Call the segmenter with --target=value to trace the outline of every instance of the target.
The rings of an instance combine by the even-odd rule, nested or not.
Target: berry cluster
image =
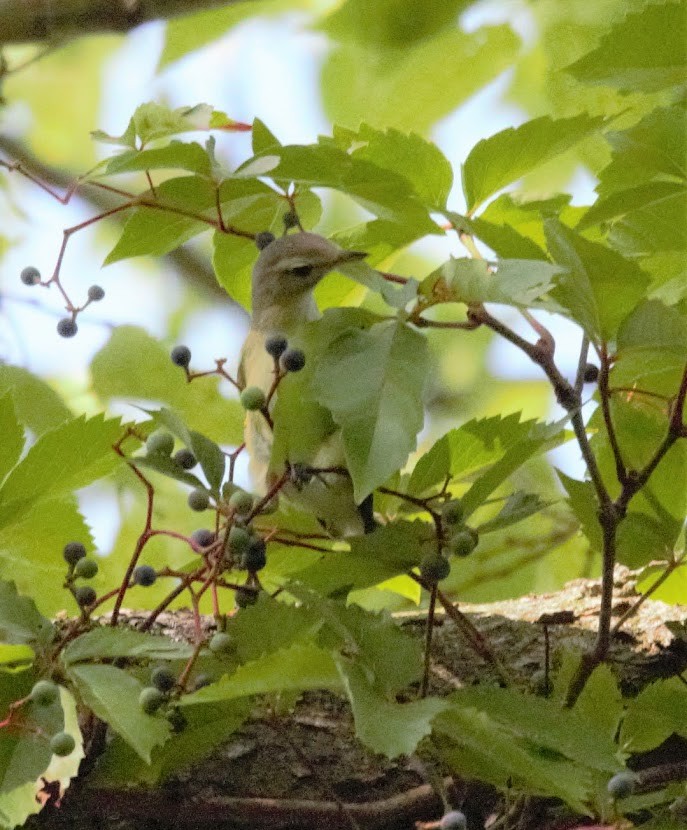
[[[449,554],[462,558],[471,554],[478,545],[479,539],[478,532],[464,523],[464,509],[460,500],[454,499],[444,503],[441,510],[440,523],[444,549]],[[428,582],[435,583],[447,578],[450,572],[450,564],[445,554],[437,551],[427,554],[420,563],[420,575]]]

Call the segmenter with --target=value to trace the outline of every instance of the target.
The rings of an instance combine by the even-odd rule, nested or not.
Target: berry
[[[305,356],[302,350],[296,349],[289,349],[284,352],[280,359],[280,365],[283,371],[288,372],[297,372],[303,369],[305,365]]]
[[[154,687],[163,693],[168,692],[176,686],[176,676],[167,666],[160,666],[151,671],[151,681]]]
[[[86,556],[86,550],[84,545],[80,542],[70,542],[66,544],[63,550],[63,556],[66,562],[71,565],[76,565],[77,562]]]
[[[96,592],[90,585],[84,585],[76,588],[74,592],[75,599],[80,607],[83,608],[93,605],[97,597]]]
[[[258,571],[265,567],[267,561],[266,556],[266,544],[264,540],[260,538],[255,538],[250,541],[247,551],[243,555],[241,562],[242,566],[253,573]]]
[[[242,406],[248,411],[254,411],[262,409],[266,403],[266,397],[264,393],[259,387],[252,386],[246,388],[241,392],[240,399]]]
[[[150,687],[145,687],[141,692],[139,696],[139,704],[145,713],[152,715],[160,708],[165,701],[165,695],[157,688],[152,686]]]
[[[41,280],[41,276],[39,270],[32,266],[27,266],[20,272],[20,279],[24,285],[31,286],[38,284]]]
[[[140,565],[134,569],[133,576],[133,580],[135,584],[144,587],[149,587],[153,585],[157,578],[157,572],[151,565]]]
[[[446,558],[436,553],[432,553],[426,555],[422,560],[420,564],[420,573],[422,578],[430,582],[437,582],[446,578],[450,572],[450,564]]]
[[[460,500],[452,500],[447,502],[442,506],[441,513],[444,523],[450,525],[456,525],[462,522],[464,514],[463,506]]]
[[[79,578],[88,579],[95,577],[98,572],[99,568],[97,561],[91,558],[82,558],[76,565],[74,569],[74,575]]]
[[[253,605],[257,602],[258,595],[256,591],[245,588],[238,588],[235,593],[235,601],[238,608],[244,608]]]
[[[104,289],[99,285],[93,285],[88,288],[87,294],[89,301],[97,302],[103,299],[105,295]]]
[[[293,211],[287,211],[283,216],[283,223],[286,230],[288,230],[295,227],[299,227],[299,220],[297,214]]]
[[[189,470],[196,466],[198,462],[194,454],[190,450],[183,448],[176,452],[172,459],[185,470]]]
[[[191,534],[192,539],[199,548],[208,548],[215,540],[215,534],[211,531],[207,529],[198,529]]]
[[[635,788],[637,781],[635,774],[628,772],[620,772],[612,777],[607,784],[607,793],[614,799],[619,799],[624,798],[632,794]]]
[[[78,326],[74,319],[70,318],[62,318],[57,325],[57,333],[64,338],[70,338],[75,336],[78,331]]]
[[[209,643],[209,649],[215,654],[225,654],[233,650],[233,642],[231,636],[222,632],[218,632],[213,635]]]
[[[466,526],[459,530],[449,539],[448,546],[449,552],[459,557],[465,557],[471,554],[477,546],[479,539],[477,532]]]
[[[201,512],[207,509],[210,501],[208,493],[204,489],[196,488],[189,493],[188,500],[188,504],[191,509],[198,512]]]
[[[459,811],[450,811],[443,816],[439,824],[439,830],[466,830],[467,826],[467,821],[465,815]]]
[[[235,525],[229,530],[228,548],[231,553],[238,556],[243,555],[248,549],[251,542],[251,534],[244,528]]]
[[[176,706],[167,711],[167,719],[174,734],[177,734],[183,731],[186,727],[188,723],[187,719],[181,710]]]
[[[48,706],[56,702],[59,696],[59,688],[54,682],[47,680],[41,680],[34,685],[29,695],[30,700],[40,706]]]
[[[148,456],[170,456],[174,447],[174,437],[167,431],[160,429],[152,433],[146,440],[146,451]]]
[[[265,248],[275,240],[275,236],[271,232],[267,231],[263,231],[258,233],[255,238],[255,243],[258,249],[262,250]]]
[[[50,749],[56,756],[63,757],[69,755],[75,749],[76,743],[74,738],[69,734],[65,732],[61,732],[54,734],[50,741]]]
[[[265,350],[275,359],[279,359],[283,353],[288,349],[288,341],[283,335],[272,335],[265,340]]]
[[[228,503],[230,508],[238,515],[246,515],[252,510],[254,502],[252,496],[248,493],[242,490],[236,490],[231,496]]]
[[[599,374],[599,367],[591,363],[587,363],[584,368],[583,377],[585,383],[594,383],[598,380]]]
[[[186,346],[180,345],[173,348],[170,354],[171,361],[177,366],[186,369],[189,367],[191,360],[191,350]]]

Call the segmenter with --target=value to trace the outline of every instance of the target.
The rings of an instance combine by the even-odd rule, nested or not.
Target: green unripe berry
[[[153,585],[157,578],[157,572],[151,565],[140,565],[135,568],[133,572],[133,580],[135,584],[144,587],[149,587]]]
[[[99,568],[97,561],[91,558],[84,558],[78,561],[74,569],[74,575],[79,578],[90,579],[97,575]]]
[[[251,539],[247,549],[243,555],[241,561],[241,566],[254,573],[265,567],[267,561],[266,556],[266,544],[264,540],[260,538]]]
[[[238,608],[245,608],[255,604],[258,598],[258,595],[256,591],[245,588],[238,588],[235,593],[235,601]]]
[[[86,556],[86,547],[80,542],[73,541],[66,544],[63,550],[63,557],[67,563],[73,566],[77,564],[77,562]]]
[[[27,266],[20,272],[20,279],[24,285],[31,286],[38,284],[41,280],[41,276],[39,270],[32,266]]]
[[[251,534],[244,528],[235,525],[229,530],[228,548],[232,554],[239,556],[247,551],[252,539]]]
[[[59,335],[64,338],[70,338],[75,336],[79,330],[76,321],[71,318],[62,318],[58,323],[56,328]]]
[[[59,732],[52,736],[50,743],[50,749],[56,756],[63,757],[69,755],[75,749],[76,743],[74,738],[69,734],[65,732]]]
[[[288,341],[283,335],[272,335],[265,340],[265,350],[275,359],[279,359],[283,353],[288,349]]]
[[[253,386],[245,389],[241,392],[240,399],[243,408],[249,411],[255,411],[260,410],[266,405],[266,397],[263,391],[259,387]]]
[[[164,693],[168,692],[173,689],[176,684],[176,676],[167,666],[158,666],[151,673],[151,681],[154,687]]]
[[[41,680],[34,685],[29,695],[30,700],[40,706],[48,706],[56,702],[59,696],[59,688],[55,683],[49,680]]]
[[[464,509],[461,501],[456,499],[447,502],[442,506],[441,513],[443,522],[448,525],[456,525],[462,522],[464,515]]]
[[[174,438],[170,433],[165,430],[160,429],[152,433],[146,440],[146,451],[148,456],[170,456],[174,448]]]
[[[465,557],[469,555],[474,551],[478,544],[479,538],[477,533],[474,529],[467,527],[463,527],[450,537],[448,544],[448,548],[449,552],[459,557]]]
[[[77,587],[74,591],[74,595],[77,602],[80,607],[83,608],[93,605],[97,597],[95,590],[90,585],[84,585]]]
[[[190,491],[188,498],[188,504],[191,509],[198,512],[202,512],[208,508],[210,501],[208,493],[202,489],[198,488]]]
[[[438,582],[448,577],[450,570],[450,564],[446,558],[436,553],[431,553],[422,558],[420,565],[420,573],[422,578],[430,582]]]
[[[455,810],[446,813],[442,818],[439,824],[439,830],[467,830],[467,820],[464,814],[460,811]]]
[[[608,794],[614,799],[620,799],[625,798],[633,793],[637,782],[637,778],[635,774],[627,771],[615,774],[608,782],[607,787]]]
[[[255,241],[256,245],[259,250],[263,250],[265,248],[275,240],[275,235],[268,231],[264,231],[256,234]]]
[[[297,372],[303,369],[306,361],[304,352],[298,349],[289,349],[280,357],[280,365],[283,371],[288,372]]]
[[[89,301],[93,302],[97,302],[102,300],[105,295],[105,291],[101,286],[97,285],[93,285],[89,287],[87,294]]]
[[[170,357],[173,364],[182,368],[187,369],[190,364],[192,355],[190,349],[186,346],[180,345],[173,348],[170,354]]]
[[[152,685],[151,687],[145,687],[141,692],[139,696],[139,704],[145,713],[152,715],[162,706],[166,699],[165,694]]]
[[[183,448],[176,452],[173,458],[174,461],[185,470],[189,470],[196,466],[198,462],[194,454],[190,450]]]
[[[299,227],[299,220],[297,214],[292,210],[287,212],[283,216],[283,223],[286,231],[295,227]]]
[[[253,508],[254,502],[252,495],[242,490],[236,490],[231,496],[228,503],[230,508],[237,514],[242,516],[250,513]]]
[[[225,654],[233,650],[233,642],[231,636],[223,632],[218,632],[213,635],[209,643],[209,649],[215,654]]]

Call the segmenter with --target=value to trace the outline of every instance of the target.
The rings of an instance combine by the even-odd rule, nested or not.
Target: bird
[[[257,387],[268,394],[275,377],[275,358],[266,349],[267,341],[282,338],[290,345],[301,342],[304,327],[321,316],[314,299],[313,290],[326,274],[344,264],[363,259],[367,253],[344,249],[316,233],[301,231],[276,238],[268,232],[258,235],[256,242],[261,249],[252,272],[252,315],[250,328],[241,351],[238,378],[241,388]],[[269,404],[269,413],[273,413],[280,395],[290,395],[291,408],[287,412],[294,423],[286,426],[295,436],[294,443],[301,445],[293,450],[295,456],[283,459],[295,474],[279,491],[279,497],[314,516],[330,536],[337,538],[369,533],[375,526],[371,498],[356,506],[351,477],[345,473],[346,462],[341,434],[330,413],[311,401],[300,407],[299,378],[287,374],[280,382]],[[244,433],[245,445],[249,458],[249,471],[259,495],[266,495],[285,471],[276,467],[272,452],[275,432],[280,427],[279,423],[272,424],[262,411],[247,411]],[[339,470],[319,474],[318,470]]]

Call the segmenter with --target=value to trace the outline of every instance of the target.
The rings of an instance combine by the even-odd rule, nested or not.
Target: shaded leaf
[[[15,583],[0,579],[0,642],[11,644],[36,644],[44,646],[49,643],[53,633],[53,625],[39,613],[33,599],[18,594]]]
[[[132,659],[157,660],[188,659],[194,650],[186,643],[173,641],[169,638],[129,629],[123,629],[104,626],[85,633],[70,642],[62,653],[61,659],[67,667],[83,661],[112,659],[119,657],[128,657]]]

